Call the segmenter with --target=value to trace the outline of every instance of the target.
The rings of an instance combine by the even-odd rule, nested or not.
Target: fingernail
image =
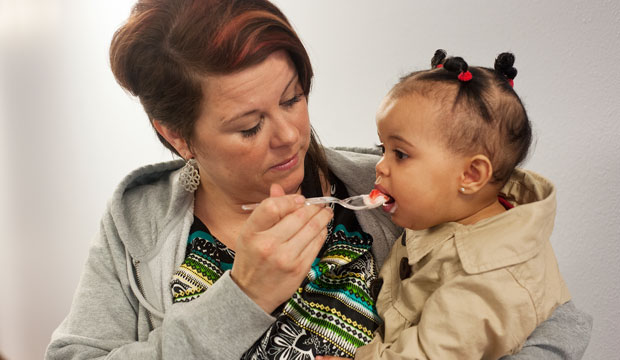
[[[305,197],[301,195],[297,195],[294,197],[294,201],[298,204],[304,204],[305,202]]]

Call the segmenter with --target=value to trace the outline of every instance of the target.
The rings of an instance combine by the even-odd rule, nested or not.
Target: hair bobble
[[[460,82],[463,83],[469,82],[473,77],[472,73],[468,69],[468,65],[463,58],[459,57],[448,57],[443,63],[444,69],[454,74],[455,78],[456,76]]]
[[[514,87],[514,83],[513,79],[517,76],[517,69],[513,67],[515,60],[515,56],[511,53],[505,52],[500,54],[499,54],[495,60],[494,67],[495,71],[506,78],[507,81],[511,87]]]
[[[434,55],[431,60],[431,68],[435,69],[442,68],[443,66],[443,62],[446,58],[447,54],[445,50],[441,49],[439,49],[435,51]]]
[[[459,73],[458,78],[458,79],[463,82],[467,82],[471,80],[473,76],[472,76],[471,72],[467,71],[466,71]]]

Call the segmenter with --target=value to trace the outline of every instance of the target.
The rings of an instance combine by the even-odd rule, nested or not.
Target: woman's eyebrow
[[[285,96],[284,95],[286,92],[298,77],[298,73],[296,72],[295,72],[287,84],[282,93],[281,96]]]

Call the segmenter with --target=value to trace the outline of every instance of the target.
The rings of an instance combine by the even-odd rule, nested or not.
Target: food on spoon
[[[373,189],[368,195],[364,195],[363,197],[363,201],[365,205],[370,206],[372,205],[383,204],[389,201],[389,197],[378,190],[377,189]]]

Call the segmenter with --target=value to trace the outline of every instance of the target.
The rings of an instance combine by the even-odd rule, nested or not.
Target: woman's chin
[[[275,182],[281,185],[284,190],[286,194],[292,194],[297,193],[300,189],[304,174],[303,173],[303,167],[301,172],[296,172],[279,181],[276,180]]]

